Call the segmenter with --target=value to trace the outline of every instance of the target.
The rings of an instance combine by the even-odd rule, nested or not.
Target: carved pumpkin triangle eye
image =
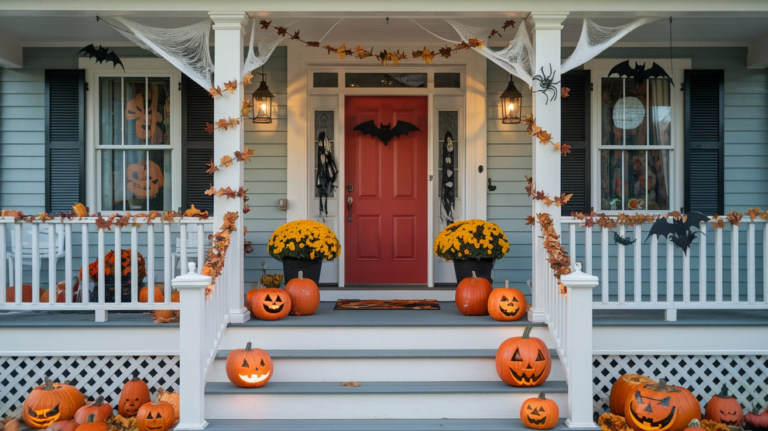
[[[37,417],[37,413],[30,407],[28,409],[28,414],[33,417]]]
[[[153,417],[151,413],[149,413],[147,417],[147,419],[153,419]]]
[[[161,413],[158,412],[156,416],[156,419],[162,419],[162,417]]]
[[[47,417],[51,417],[56,415],[59,414],[59,406],[57,405],[56,407],[47,412],[45,416]]]
[[[532,408],[529,404],[527,407],[528,410],[532,410]]]
[[[669,406],[670,400],[671,397],[667,397],[663,399],[659,402],[660,407],[661,406]]]
[[[515,352],[512,357],[511,361],[522,361],[522,358],[518,348]]]
[[[278,295],[276,298],[276,302],[278,303],[282,302],[282,300],[280,296]]]
[[[261,368],[262,367],[266,367],[264,366],[266,365],[264,360],[262,359],[260,363]]]
[[[513,297],[512,300],[512,302],[519,302],[517,298],[515,297]]]
[[[544,356],[540,350],[539,349],[538,354],[536,360],[537,361],[545,361],[545,360]]]
[[[244,359],[242,366],[243,367],[247,368],[248,366],[249,368],[249,365],[247,361],[247,360]]]
[[[635,394],[636,402],[639,404],[643,404],[643,400],[641,395],[639,391],[636,391]]]
[[[509,300],[506,296],[502,296],[501,300],[499,301],[504,302],[508,302]]]
[[[270,295],[267,295],[265,299],[266,302],[271,302],[273,301]]]

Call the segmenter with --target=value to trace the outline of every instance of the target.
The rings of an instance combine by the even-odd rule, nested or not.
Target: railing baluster
[[[658,302],[658,275],[659,271],[658,264],[658,236],[654,234],[651,238],[650,261],[650,300],[653,304]]]
[[[763,301],[768,304],[768,223],[763,223],[763,228],[764,232],[763,237]]]
[[[740,301],[739,294],[739,227],[736,225],[732,225],[731,230],[731,301],[735,303]]]
[[[39,291],[40,287],[40,258],[39,235],[40,225],[36,223],[31,224],[32,230],[32,236],[31,253],[30,257],[32,269],[32,303],[37,304],[39,303],[40,295]]]
[[[196,224],[197,228],[197,255],[198,267],[201,272],[204,265],[205,260],[204,237],[204,230],[207,225],[200,223]]]
[[[171,280],[172,262],[173,258],[171,248],[171,226],[168,222],[163,224],[164,234],[164,303],[171,303]]]
[[[131,301],[134,305],[138,303],[138,295],[139,291],[138,280],[139,271],[138,258],[138,229],[136,225],[132,225],[131,230]]]
[[[670,304],[674,302],[674,249],[672,241],[668,239],[666,243],[666,302],[671,303]]]
[[[683,300],[684,303],[690,303],[690,292],[691,288],[690,275],[691,270],[690,265],[690,254],[692,250],[689,246],[689,249],[683,253],[682,259],[683,263],[682,276]]]
[[[72,280],[73,276],[72,271],[72,250],[73,246],[72,235],[72,226],[69,222],[64,225],[65,245],[65,303],[69,304],[73,302],[73,287]],[[83,283],[80,284],[78,289],[84,289]]]
[[[601,227],[601,279],[602,302],[606,304],[609,303],[609,258],[608,235],[608,229],[605,227]]]
[[[572,223],[568,225],[569,229],[569,253],[571,257],[572,262],[578,261],[577,257],[576,248],[577,250],[576,241],[576,224]]]
[[[14,258],[14,270],[15,302],[19,305],[22,301],[22,289],[23,291],[22,282],[23,278],[22,259],[22,229],[21,222],[14,222],[14,239],[15,243]]]
[[[591,275],[593,270],[593,252],[592,247],[593,243],[592,232],[592,226],[588,227],[585,227],[585,255],[586,273]]]
[[[717,303],[723,302],[723,228],[714,228],[715,234],[715,299]]]
[[[56,282],[56,260],[54,259],[55,251],[55,245],[56,229],[57,225],[53,224],[49,225],[48,246],[48,289],[49,303],[55,304],[58,296],[58,290]]]
[[[97,229],[97,246],[98,268],[98,282],[97,286],[98,292],[98,304],[105,304],[106,287],[105,272],[105,236],[104,229]],[[121,264],[119,262],[120,257],[119,254],[114,257],[115,261],[115,269],[120,268]]]
[[[640,240],[642,236],[642,225],[634,225],[634,238],[635,236],[634,250],[634,302],[639,304],[642,300],[642,244]]]
[[[755,302],[755,285],[756,281],[755,252],[755,223],[751,221],[748,225],[747,242],[747,278],[748,300],[751,304]]]
[[[154,243],[154,234],[155,232],[153,224],[147,223],[147,257],[146,261],[147,277],[148,303],[154,303],[155,301],[154,293],[155,281],[155,264],[154,260],[155,256]]]
[[[6,300],[6,294],[5,294],[7,286],[6,283],[7,272],[6,268],[8,264],[7,256],[6,241],[6,223],[0,223],[0,304],[5,304]]]
[[[89,224],[83,222],[81,230],[81,264],[82,276],[81,282],[82,302],[86,304],[90,302],[89,280],[90,280],[89,266],[90,262],[89,253]]]
[[[616,243],[617,251],[617,257],[618,263],[617,267],[618,273],[618,286],[617,290],[618,296],[618,300],[619,304],[625,303],[626,288],[626,284],[625,280],[626,274],[625,249],[622,245]],[[619,228],[619,234],[624,238],[626,234],[625,229],[625,225],[621,224]]]
[[[121,227],[116,225],[113,227],[114,231],[114,240],[115,262],[114,280],[115,292],[115,303],[118,304],[122,303],[122,259],[121,236]]]
[[[699,235],[699,281],[699,302],[707,302],[707,250],[707,223],[700,223],[699,228],[701,235]]]
[[[186,224],[180,224],[180,242],[179,240],[180,247],[180,268],[187,268],[188,261],[187,248],[187,230],[188,228]],[[202,271],[202,266],[199,267]]]

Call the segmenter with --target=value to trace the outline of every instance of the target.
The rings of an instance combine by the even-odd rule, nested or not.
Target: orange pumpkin
[[[62,303],[66,302],[66,286],[64,281],[57,283],[56,288],[56,303]],[[49,295],[50,289],[42,291],[40,298],[40,303],[45,303],[49,302]],[[76,281],[72,287],[72,293],[73,298],[78,294],[79,288],[79,279],[76,279]]]
[[[285,287],[285,292],[287,292],[291,298],[292,305],[290,314],[297,316],[306,316],[314,314],[320,303],[320,293],[317,285],[313,280],[303,278],[303,271],[299,271],[298,278],[293,279],[288,282]]]
[[[525,314],[527,310],[527,301],[521,290],[509,288],[509,283],[507,280],[505,288],[493,289],[488,299],[487,304],[488,313],[494,320],[503,321],[515,321],[521,319]]]
[[[559,423],[559,408],[556,402],[550,399],[546,399],[545,394],[541,393],[537,398],[531,398],[524,401],[521,406],[520,415],[521,421],[526,427],[534,429],[540,429],[544,430],[553,428]]]
[[[108,431],[108,427],[106,422],[95,421],[96,414],[92,414],[88,416],[86,423],[82,424],[77,427],[75,431]]]
[[[252,296],[251,305],[251,310],[257,319],[264,320],[280,320],[288,315],[292,306],[292,301],[290,295],[282,289],[274,288],[263,288],[261,289],[256,289],[256,293]]]
[[[81,203],[76,203],[76,204],[72,206],[74,214],[80,218],[89,216],[88,215],[87,208]]]
[[[167,392],[162,388],[157,388],[157,400],[160,401],[166,402],[172,405],[174,409],[175,420],[178,421],[180,418],[180,397],[179,393],[173,392]]]
[[[32,303],[32,284],[22,284],[22,303]],[[10,303],[16,301],[16,290],[14,285],[6,289],[6,302]],[[44,293],[42,289],[40,289],[41,295]]]
[[[137,428],[141,431],[166,431],[171,429],[175,422],[175,415],[173,406],[170,403],[157,400],[153,402],[147,403],[141,406],[137,414]]]
[[[740,427],[744,425],[744,415],[743,410],[738,400],[733,396],[728,394],[727,386],[723,384],[720,394],[712,397],[706,405],[704,417],[706,419],[725,424],[726,426],[730,425]]]
[[[131,417],[136,416],[140,407],[145,404],[151,401],[149,389],[146,383],[142,380],[135,377],[125,383],[120,394],[118,409],[119,414],[124,417]]]
[[[88,403],[75,412],[74,420],[79,424],[83,424],[87,422],[89,417],[93,414],[95,417],[94,422],[103,422],[109,419],[113,413],[113,409],[112,406],[104,402],[103,396],[99,396],[93,401]]]
[[[526,327],[521,337],[513,337],[506,340],[500,345],[496,355],[496,365],[497,373],[502,380],[509,385],[521,387],[526,386],[537,386],[542,384],[549,376],[552,364],[548,348],[541,339],[534,337],[529,337],[533,327]]]
[[[7,417],[0,422],[0,427],[5,431],[20,431],[22,427],[21,422],[15,418]],[[52,425],[47,429],[52,429],[58,422]],[[72,430],[60,430],[63,431],[74,431]],[[61,421],[63,423],[70,421]],[[58,429],[53,431],[59,431]]]
[[[164,187],[164,179],[162,170],[156,162],[143,160],[139,162],[131,164],[126,167],[126,189],[137,198],[155,198],[160,189]]]
[[[75,431],[79,425],[76,421],[72,420],[68,420],[66,421],[59,421],[54,423],[46,429],[48,431]],[[5,431],[11,431],[6,425]]]
[[[48,377],[45,377],[45,384],[34,388],[24,402],[22,415],[25,423],[30,427],[40,429],[46,428],[55,422],[73,419],[77,410],[85,404],[85,399],[78,389],[68,384],[56,383],[52,382]]]
[[[696,397],[685,388],[668,386],[663,379],[656,383],[647,384],[636,388],[629,396],[624,415],[628,426],[637,431],[683,431],[693,419],[701,420],[701,408]]]
[[[229,380],[237,386],[247,388],[261,387],[267,383],[271,377],[273,372],[273,363],[271,358],[267,352],[261,349],[252,349],[252,343],[248,342],[245,349],[232,350],[227,357],[226,362],[226,372]]]
[[[252,289],[248,291],[246,295],[245,306],[249,311],[253,311],[251,309],[251,302],[258,289]]]
[[[149,301],[149,292],[148,287],[144,286],[146,287],[142,287],[139,293],[139,302],[145,303]],[[156,303],[160,302],[164,302],[164,298],[163,291],[155,286],[154,291],[154,302]]]
[[[478,278],[473,270],[471,278],[465,278],[458,284],[455,295],[455,301],[457,309],[464,315],[473,316],[480,316],[489,314],[487,304],[493,289],[489,281],[483,277]]]
[[[647,384],[656,383],[656,381],[650,378],[641,375],[633,374],[624,374],[612,385],[609,400],[609,404],[610,412],[617,415],[622,416],[624,415],[627,402],[629,397],[637,387]]]

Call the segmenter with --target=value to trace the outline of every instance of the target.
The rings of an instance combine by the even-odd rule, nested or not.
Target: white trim
[[[681,91],[684,77],[684,70],[691,68],[691,58],[671,59],[629,58],[630,64],[637,62],[644,63],[649,67],[655,62],[665,69],[671,76],[675,85],[670,92],[672,107],[672,146],[654,147],[640,146],[644,149],[666,149],[670,151],[669,191],[670,197],[669,210],[649,211],[640,211],[649,214],[659,213],[663,214],[681,207],[684,200],[683,191],[684,97]],[[601,209],[600,200],[600,184],[601,178],[600,149],[606,149],[601,144],[601,78],[607,77],[609,70],[619,62],[628,59],[624,58],[601,59],[585,63],[584,70],[591,70],[591,82],[593,87],[591,103],[591,140],[590,144],[592,173],[591,184],[592,200],[591,204],[596,210],[613,216],[619,212],[629,213],[633,210],[613,211]]]
[[[147,150],[171,150],[172,187],[171,185],[172,200],[171,209],[175,210],[181,206],[182,159],[181,142],[182,101],[180,88],[181,72],[164,59],[150,58],[132,58],[124,59],[125,72],[105,63],[100,64],[94,63],[92,59],[80,58],[78,62],[78,67],[85,70],[87,84],[89,89],[87,97],[86,110],[86,204],[93,212],[100,211],[101,187],[101,167],[97,155],[99,149],[106,149],[110,147],[96,144],[99,131],[99,78],[104,77],[128,77],[133,76],[144,77],[166,77],[170,79],[171,114],[171,145],[148,146]],[[119,149],[132,149],[137,146],[127,146]]]

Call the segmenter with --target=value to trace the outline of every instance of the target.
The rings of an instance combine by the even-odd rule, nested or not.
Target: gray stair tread
[[[427,349],[421,350],[417,349],[375,350],[343,350],[272,350],[268,352],[272,359],[360,359],[397,358],[495,358],[496,349]],[[225,360],[227,356],[232,350],[219,350],[216,356],[217,360]],[[552,358],[558,358],[556,349],[548,349]]]
[[[335,301],[329,302],[321,302],[315,314],[308,316],[288,316],[283,319],[274,321],[267,321],[252,319],[244,323],[229,324],[230,327],[436,327],[519,327],[532,326],[543,327],[544,323],[530,323],[525,316],[521,320],[509,322],[496,321],[489,316],[464,316],[457,309],[454,301],[439,301],[440,310],[334,310]]]
[[[438,431],[505,431],[528,430],[519,419],[374,419],[366,420],[331,419],[327,420],[209,420],[206,431],[249,431],[253,430],[268,431]],[[553,429],[557,431],[576,430],[578,429],[566,427],[562,421]]]
[[[356,387],[343,386],[338,382],[272,382],[260,388],[240,388],[229,382],[207,382],[204,393],[211,395],[249,394],[303,394],[354,395],[367,394],[449,394],[506,393],[537,394],[542,392],[549,393],[567,393],[567,383],[563,381],[548,381],[539,386],[531,387],[512,387],[500,381],[478,381],[456,382],[448,381],[426,382],[360,382],[360,386]]]

